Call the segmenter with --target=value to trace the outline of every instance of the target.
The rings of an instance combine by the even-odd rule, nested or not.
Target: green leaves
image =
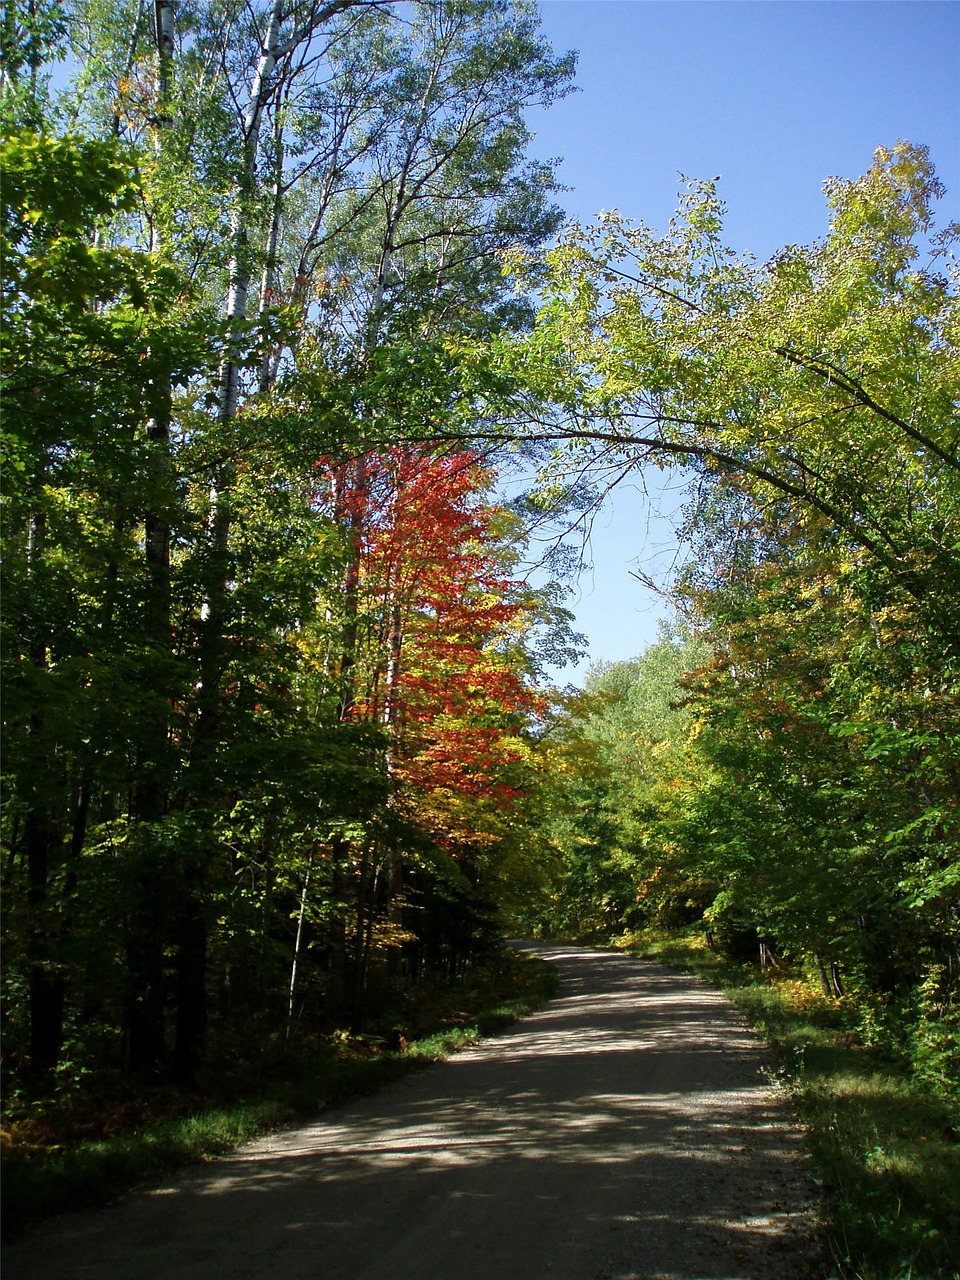
[[[578,484],[650,465],[684,464],[695,483],[683,528],[691,551],[674,584],[706,655],[680,678],[683,692],[657,714],[636,691],[657,688],[657,648],[635,666],[613,668],[594,679],[600,700],[571,709],[563,728],[574,742],[562,829],[568,875],[560,887],[556,918],[599,920],[614,864],[634,882],[641,918],[705,916],[715,937],[750,959],[762,938],[784,957],[842,988],[868,1035],[871,1008],[885,1000],[919,1043],[936,1034],[915,999],[934,974],[956,973],[960,801],[957,762],[960,745],[960,480],[956,280],[944,271],[957,228],[930,237],[940,187],[925,147],[880,148],[862,178],[827,182],[830,233],[812,246],[788,246],[764,264],[732,254],[722,243],[723,208],[713,182],[690,184],[665,234],[609,213],[589,228],[572,228],[537,268],[543,303],[535,331],[513,342],[512,368],[555,405],[553,418],[539,413],[525,441],[542,449],[541,493],[552,499],[572,473]],[[637,919],[637,904],[620,895],[620,922]],[[516,254],[518,272],[536,273]]]
[[[676,815],[685,799],[689,773],[699,768],[689,757],[689,739],[696,729],[682,690],[682,676],[708,659],[708,649],[696,640],[665,634],[636,661],[599,666],[589,674],[584,692],[567,698],[538,750],[544,779],[543,832],[558,857],[551,898],[543,906],[542,922],[554,931],[610,938],[656,920],[680,923],[697,917],[713,896],[705,883],[703,865],[676,848]]]
[[[133,150],[110,140],[21,132],[5,137],[0,144],[0,160],[4,173],[3,195],[5,231],[15,245],[28,236],[41,242],[60,236],[77,237],[92,230],[99,218],[136,208],[140,198]]]
[[[840,540],[886,573],[890,591],[912,597],[917,614],[955,649],[960,623],[954,604],[960,577],[956,548],[957,505],[960,500],[960,459],[956,452],[956,293],[931,262],[917,263],[940,189],[925,148],[900,143],[891,152],[880,148],[870,171],[857,181],[830,184],[833,218],[825,241],[807,248],[791,246],[763,265],[731,254],[720,241],[722,208],[712,183],[695,185],[683,198],[677,217],[663,236],[611,213],[592,228],[573,228],[546,260],[544,302],[536,332],[518,344],[539,389],[553,376],[557,403],[576,406],[573,418],[556,429],[578,444],[576,466],[608,468],[612,453],[629,463],[682,461],[727,479],[756,504],[784,503],[795,532],[814,541]]]

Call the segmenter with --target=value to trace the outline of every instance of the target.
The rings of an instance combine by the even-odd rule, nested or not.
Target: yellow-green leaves
[[[79,234],[92,228],[97,218],[136,207],[138,190],[133,152],[111,140],[49,136],[23,131],[0,140],[0,166],[2,170],[5,232],[16,241],[29,227],[47,235]]]
[[[830,234],[812,246],[789,246],[762,264],[727,250],[721,238],[723,207],[713,182],[689,185],[665,234],[607,212],[591,227],[571,227],[547,260],[539,327],[520,343],[542,395],[554,376],[556,402],[573,414],[568,436],[577,441],[576,466],[606,470],[618,450],[624,462],[677,460],[726,476],[756,503],[785,503],[794,532],[813,541],[831,539],[866,552],[906,594],[938,601],[928,620],[946,632],[960,629],[956,607],[940,618],[947,601],[960,595],[960,564],[955,543],[960,484],[956,291],[938,266],[956,239],[956,228],[939,234],[933,257],[922,257],[940,187],[925,148],[902,143],[878,151],[872,167],[861,179],[829,182]]]

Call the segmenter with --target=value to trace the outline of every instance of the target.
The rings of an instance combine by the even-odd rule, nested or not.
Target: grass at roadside
[[[73,1099],[67,1108],[10,1109],[3,1131],[3,1221],[5,1235],[15,1235],[38,1220],[64,1211],[90,1208],[111,1202],[130,1189],[175,1169],[225,1152],[265,1132],[311,1117],[333,1103],[371,1091],[428,1062],[436,1061],[502,1029],[551,998],[559,980],[555,968],[536,958],[510,955],[468,983],[436,993],[416,1011],[417,1037],[398,1049],[389,1049],[377,1036],[319,1035],[286,1055],[270,1059],[269,1088],[261,1087],[258,1096],[217,1103],[162,1091],[135,1101],[101,1097]],[[97,1107],[115,1117],[94,1136],[84,1136],[76,1117]]]
[[[833,1262],[829,1275],[847,1280],[956,1280],[960,1275],[960,1119],[949,1105],[912,1077],[906,1063],[865,1047],[843,1027],[842,1011],[803,980],[726,962],[708,950],[700,937],[636,938],[630,949],[664,963],[691,970],[724,989],[773,1048],[780,1064],[780,1077],[809,1136],[809,1146],[825,1192],[827,1248]]]

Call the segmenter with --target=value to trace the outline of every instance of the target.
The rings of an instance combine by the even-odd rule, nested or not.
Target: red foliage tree
[[[335,516],[350,531],[353,558],[348,572],[357,594],[354,650],[347,659],[353,688],[346,702],[351,716],[373,719],[388,729],[391,767],[399,794],[408,788],[421,795],[436,789],[506,803],[516,794],[512,767],[518,756],[518,737],[541,706],[522,666],[522,636],[531,618],[531,594],[508,575],[512,554],[505,512],[487,499],[493,477],[472,452],[437,454],[426,449],[396,446],[326,472],[325,491]]]

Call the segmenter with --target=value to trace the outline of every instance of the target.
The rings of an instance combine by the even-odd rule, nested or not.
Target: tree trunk
[[[159,1079],[166,1067],[164,952],[166,924],[166,874],[158,862],[162,853],[153,830],[166,811],[168,798],[161,771],[169,730],[168,707],[146,691],[133,810],[143,832],[140,853],[142,865],[133,887],[135,899],[129,920],[126,949],[128,990],[125,1015],[125,1034],[128,1070],[148,1080]],[[170,567],[170,521],[162,501],[144,513],[144,551],[146,574],[143,626],[146,644],[158,654],[169,653],[171,641]],[[156,495],[163,495],[170,462],[170,437],[172,414],[172,390],[169,372],[156,372],[148,390],[151,416],[146,423],[150,477]],[[159,105],[154,126],[154,148],[162,161],[172,87],[175,32],[173,0],[155,0],[155,54]],[[163,246],[163,230],[155,221],[151,230],[151,253]]]
[[[302,942],[308,893],[313,859],[313,850],[311,850],[302,888],[291,968],[289,986],[287,1020],[285,1038],[289,1041],[293,1025],[296,987],[298,966]]]
[[[822,990],[825,997],[829,999],[833,996],[833,991],[828,973],[822,957],[819,953],[815,953],[813,958],[816,966]]]
[[[395,751],[395,736],[398,731],[397,715],[402,646],[402,619],[401,606],[395,589],[390,605],[387,641],[387,656],[382,724],[387,734],[387,748],[386,767],[388,778],[393,776]],[[401,970],[402,954],[403,905],[402,901],[403,881],[402,851],[393,835],[386,853],[386,916],[391,935],[391,943],[388,955],[388,969],[393,976],[397,976]]]
[[[166,1068],[163,917],[149,901],[149,887],[145,882],[140,885],[141,902],[132,914],[126,948],[128,983],[125,1022],[126,1056],[128,1071],[147,1080],[160,1080]]]
[[[41,1078],[58,1066],[63,1036],[63,1017],[66,988],[65,976],[56,963],[56,928],[49,907],[48,885],[52,859],[57,842],[52,823],[37,801],[27,816],[25,836],[28,874],[28,901],[31,917],[28,936],[30,1033],[30,1070],[34,1077]]]
[[[348,542],[348,559],[343,578],[343,607],[344,619],[342,636],[340,674],[340,720],[347,720],[351,717],[355,703],[355,671],[358,636],[359,592],[362,551],[363,509],[366,491],[365,461],[360,457],[353,465],[353,477],[346,490],[351,494],[351,505],[345,516]]]
[[[28,794],[24,831],[27,872],[27,900],[29,911],[27,934],[31,1074],[41,1079],[58,1065],[63,1037],[63,1015],[66,985],[65,976],[57,964],[56,936],[59,931],[49,901],[50,878],[57,855],[59,840],[51,807],[58,789],[53,769],[54,745],[48,738],[42,710],[38,707],[30,717],[29,731],[33,764]],[[38,572],[44,556],[46,533],[46,516],[38,512],[30,516],[27,546],[27,568],[31,577]],[[30,648],[30,661],[36,671],[46,671],[49,663],[47,635],[42,632],[34,636]]]
[[[368,0],[331,0],[325,5],[310,4],[305,20],[283,41],[280,31],[291,10],[282,0],[272,0],[241,125],[243,157],[242,175],[230,217],[231,248],[225,318],[229,324],[246,320],[252,268],[250,203],[256,188],[261,132],[268,104],[276,89],[278,66],[312,36],[320,26],[344,10],[364,4]],[[193,786],[194,796],[206,792],[203,783],[219,753],[220,723],[220,686],[226,661],[223,635],[229,597],[229,496],[234,483],[235,465],[229,459],[217,470],[210,488],[209,547],[201,622],[197,718],[190,773],[199,772],[200,787]],[[206,934],[191,924],[188,940],[181,939],[180,996],[186,1003],[182,1023],[185,1042],[177,1052],[178,1064],[193,1060],[205,1021],[205,963],[201,963],[198,950]],[[240,395],[240,349],[233,333],[218,375],[219,423],[228,427],[237,417]],[[190,918],[199,916],[199,905],[184,908]],[[271,225],[279,226],[279,201]],[[197,983],[188,995],[189,981]]]
[[[344,854],[344,842],[338,834],[331,842],[332,876],[332,896],[337,908],[330,954],[329,970],[330,978],[327,996],[329,1013],[338,1020],[345,1016],[347,1005],[348,977],[348,965],[346,915],[348,907],[348,888],[342,865]]]
[[[197,1071],[202,1061],[205,1044],[207,1021],[206,979],[207,975],[207,931],[202,909],[201,895],[191,895],[184,903],[178,930],[176,1035],[173,1068],[175,1082],[183,1088],[190,1088],[195,1084]]]

